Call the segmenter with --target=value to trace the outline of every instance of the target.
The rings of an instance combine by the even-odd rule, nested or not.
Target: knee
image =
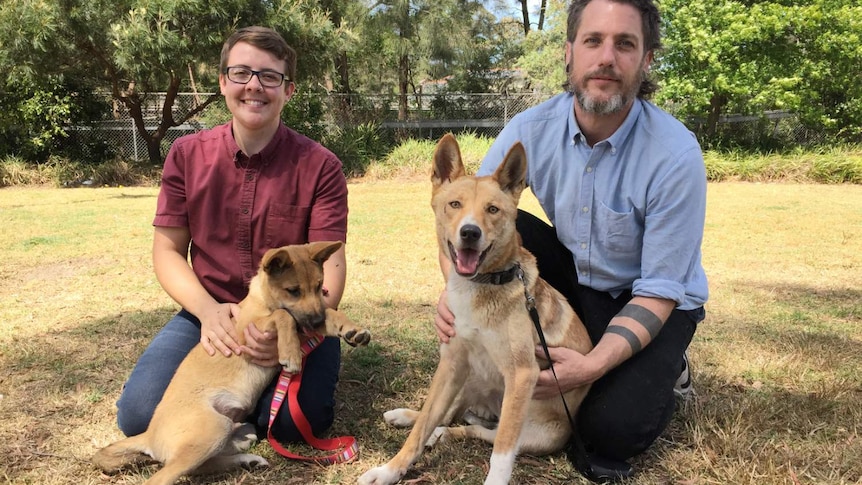
[[[597,454],[610,458],[620,460],[626,460],[643,452],[659,437],[669,423],[673,409],[655,408],[651,413],[625,412],[618,412],[613,414],[593,413],[579,416],[579,430],[584,442]]]
[[[125,436],[132,436],[140,434],[146,431],[156,406],[159,402],[154,402],[145,395],[138,395],[127,387],[117,402],[117,423],[120,430]]]
[[[117,422],[120,431],[126,436],[132,436],[140,434],[146,431],[149,421],[149,417],[143,415],[135,409],[130,409],[127,407],[120,407],[118,401]]]

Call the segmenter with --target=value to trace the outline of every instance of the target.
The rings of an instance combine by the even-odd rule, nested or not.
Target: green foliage
[[[754,3],[742,0],[722,0],[715,2],[692,2],[684,0],[667,0],[660,3],[665,23],[664,50],[656,67],[662,86],[655,101],[670,107],[680,117],[700,117],[706,120],[701,137],[709,142],[723,144],[716,139],[718,118],[724,114],[760,114],[768,110],[786,110],[798,113],[809,127],[824,131],[844,140],[859,141],[862,134],[862,86],[858,77],[858,68],[862,63],[862,7],[854,0],[770,1]]]
[[[566,2],[562,0],[549,0],[547,14],[546,27],[542,30],[532,30],[524,41],[523,54],[518,61],[518,66],[525,70],[532,82],[533,87],[544,93],[553,94],[560,92],[560,88],[565,80],[565,68],[564,53],[566,22]]]
[[[45,162],[50,155],[75,156],[86,154],[95,162],[102,161],[113,156],[103,143],[81,140],[68,128],[88,125],[100,117],[99,113],[107,109],[106,103],[85,86],[67,81],[60,77],[48,76],[37,83],[19,79],[10,79],[0,97],[0,155],[15,154],[30,162]]]
[[[125,0],[121,2],[100,0],[49,0],[38,2],[11,0],[0,4],[0,67],[9,79],[23,79],[32,82],[52,76],[78,80],[86,85],[101,87],[127,108],[139,129],[154,123],[145,121],[146,116],[158,117],[155,129],[143,130],[151,163],[161,165],[162,141],[169,127],[185,122],[217,97],[204,99],[201,105],[181,109],[173,105],[177,92],[200,88],[215,91],[220,50],[225,38],[237,27],[255,24],[273,26],[298,50],[299,79],[315,79],[330,71],[328,55],[334,45],[334,27],[316,2],[291,0],[259,1],[224,0],[216,3],[193,0]],[[155,101],[148,93],[167,93]],[[41,112],[41,120],[49,113]]]
[[[368,167],[366,174],[369,178],[387,179],[391,178],[423,176],[430,173],[430,167],[437,141],[408,139],[395,146],[390,153],[375,163]],[[493,142],[493,138],[467,133],[463,133],[456,136],[464,163],[468,173],[475,173],[478,169],[482,159],[487,152]]]
[[[15,156],[6,156],[0,160],[0,187],[50,185],[57,187],[67,187],[88,186],[92,187],[152,185],[159,181],[160,170],[150,166],[119,160],[108,160],[98,163],[79,162],[68,158],[52,155],[45,162],[36,164]]]
[[[364,175],[369,165],[386,155],[392,145],[386,139],[379,125],[374,123],[365,123],[343,128],[338,127],[326,134],[322,141],[324,145],[339,157],[343,164],[343,170],[346,176],[353,177]]]
[[[281,117],[285,124],[293,129],[314,140],[320,141],[325,135],[327,129],[325,124],[324,115],[324,107],[320,96],[300,89],[297,89],[294,95],[285,106],[282,112]]]
[[[726,151],[707,151],[704,155],[708,180],[715,182],[734,180],[765,182],[774,181],[833,184],[840,183],[858,184],[862,183],[862,146],[851,145],[825,150],[795,150],[787,153],[757,154],[738,150]]]

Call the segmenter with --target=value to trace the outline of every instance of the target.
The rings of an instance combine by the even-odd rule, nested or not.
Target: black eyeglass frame
[[[292,82],[285,74],[272,70],[266,70],[258,71],[242,66],[228,66],[223,70],[223,74],[232,82],[244,85],[249,83],[253,77],[257,76],[259,83],[264,87],[274,88],[282,86],[285,82]],[[238,81],[232,78],[230,73],[231,69],[240,69],[251,73],[250,77],[244,82]],[[265,83],[261,77],[261,74],[277,74],[281,76],[281,80],[278,84],[270,85]]]

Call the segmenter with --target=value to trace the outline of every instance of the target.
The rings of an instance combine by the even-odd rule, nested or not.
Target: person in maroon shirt
[[[325,148],[282,124],[280,112],[295,90],[296,53],[277,32],[260,26],[237,29],[225,42],[220,58],[219,85],[233,119],[226,124],[178,139],[171,147],[165,162],[155,218],[152,256],[156,277],[164,289],[183,309],[156,335],[135,366],[118,401],[118,426],[128,436],[145,432],[155,408],[180,362],[199,341],[210,355],[220,352],[227,356],[247,353],[258,365],[278,366],[276,335],[250,326],[245,330],[246,345],[240,346],[231,318],[239,314],[238,302],[243,299],[264,253],[272,247],[326,240],[346,241],[348,207],[346,182],[339,159]],[[316,435],[329,428],[334,418],[334,394],[340,367],[340,342],[328,337],[307,359],[298,400]],[[347,275],[344,246],[324,263],[325,302],[335,309],[342,296]],[[255,424],[260,437],[266,434],[275,379],[247,420]],[[288,412],[280,412],[272,428],[273,436],[283,442],[302,440]]]

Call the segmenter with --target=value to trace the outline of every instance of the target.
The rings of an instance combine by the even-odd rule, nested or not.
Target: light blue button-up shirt
[[[578,280],[581,284],[617,296],[629,288],[635,296],[655,297],[673,300],[682,311],[701,307],[708,298],[707,279],[701,263],[701,244],[703,236],[706,200],[706,174],[702,153],[694,135],[677,120],[651,103],[638,99],[620,128],[608,139],[589,146],[574,117],[573,94],[563,93],[514,117],[501,132],[484,158],[478,175],[492,174],[514,142],[521,141],[526,150],[528,163],[527,182],[554,226],[561,241],[573,254]]]

